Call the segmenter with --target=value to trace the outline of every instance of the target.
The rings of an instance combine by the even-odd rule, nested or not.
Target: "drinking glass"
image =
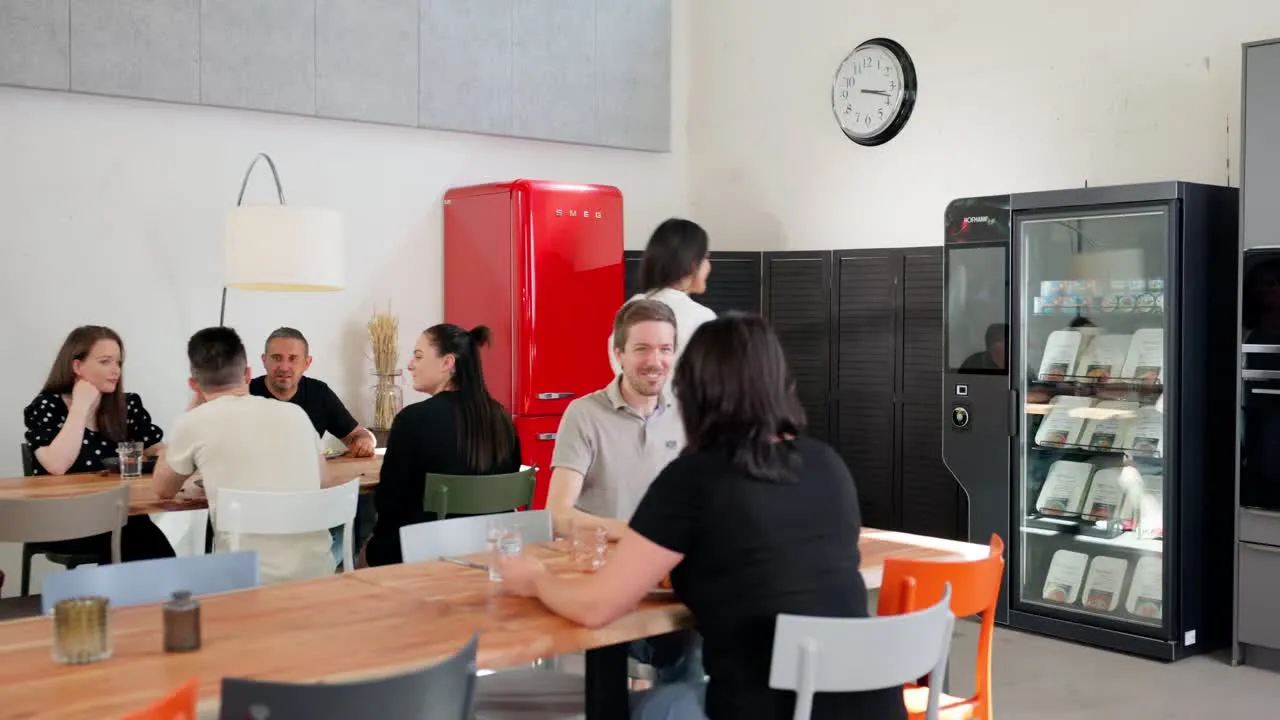
[[[605,528],[597,525],[587,525],[574,525],[572,539],[571,561],[576,569],[586,572],[594,572],[605,564],[606,554],[608,547],[608,536]]]
[[[120,472],[122,478],[136,478],[141,476],[142,472],[144,450],[142,442],[125,442],[118,443],[117,451],[119,456]]]
[[[83,664],[109,659],[112,654],[108,612],[109,603],[106,597],[91,596],[70,598],[59,601],[54,607],[54,635],[52,649],[53,660],[61,664]]]
[[[502,519],[493,519],[489,521],[487,536],[490,557],[489,568],[489,577],[492,582],[501,582],[502,578],[499,561],[503,557],[512,557],[521,555],[523,550],[522,532],[518,526],[508,526]]]

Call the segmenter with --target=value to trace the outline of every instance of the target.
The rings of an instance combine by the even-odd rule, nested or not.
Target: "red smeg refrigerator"
[[[551,468],[550,463],[560,420],[569,402],[605,386],[613,376],[607,353],[607,339],[624,291],[622,196],[616,187],[527,180],[505,182],[448,189],[444,198],[444,320],[466,328],[484,324],[493,331],[489,348],[482,354],[483,370],[490,393],[513,414],[525,463],[538,467],[534,509],[545,508]]]

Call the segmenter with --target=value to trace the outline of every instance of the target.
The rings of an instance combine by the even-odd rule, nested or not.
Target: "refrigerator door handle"
[[[576,394],[572,392],[544,392],[542,393],[538,393],[537,398],[541,400],[552,400],[570,398]]]
[[[546,432],[542,433],[538,433],[536,437],[540,441],[549,441],[556,440],[557,436],[557,433]]]
[[[1021,409],[1019,402],[1019,393],[1017,389],[1010,389],[1008,396],[1009,400],[1006,431],[1006,435],[1010,437],[1017,437],[1018,431]]]
[[[1280,353],[1280,345],[1268,344],[1242,344],[1241,349],[1242,353],[1249,354],[1253,354],[1272,353],[1270,354]]]
[[[1272,370],[1245,369],[1241,371],[1241,378],[1246,381],[1251,380],[1280,380],[1280,371]]]
[[[1280,395],[1280,389],[1260,388],[1251,388],[1250,392],[1254,394],[1265,395]]]

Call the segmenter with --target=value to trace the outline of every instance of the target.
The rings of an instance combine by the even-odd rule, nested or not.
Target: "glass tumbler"
[[[489,579],[493,582],[501,582],[502,578],[499,560],[503,557],[513,557],[521,555],[523,550],[523,541],[520,527],[509,527],[501,520],[496,519],[490,521],[488,528],[488,541],[490,558],[489,567]]]
[[[143,442],[119,442],[117,449],[120,467],[121,478],[136,478],[141,476],[144,452]]]
[[[52,656],[54,661],[61,664],[81,664],[97,662],[110,658],[113,650],[110,635],[108,610],[109,602],[106,597],[91,596],[63,599],[54,606]]]
[[[586,572],[594,572],[604,565],[608,546],[608,536],[605,528],[597,525],[575,525],[573,529],[571,561],[576,569]]]

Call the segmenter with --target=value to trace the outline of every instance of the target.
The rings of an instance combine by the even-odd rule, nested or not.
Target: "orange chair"
[[[121,720],[196,720],[197,706],[197,695],[198,679],[192,678],[174,692],[150,706],[127,716]]]
[[[879,615],[901,614],[926,608],[938,602],[942,596],[945,584],[951,584],[951,610],[957,618],[968,617],[981,613],[982,617],[977,657],[975,695],[968,699],[945,695],[941,699],[939,720],[992,720],[991,655],[996,608],[1004,567],[1004,542],[993,533],[988,557],[982,560],[963,562],[930,561],[889,558],[885,563],[877,611]],[[904,691],[909,717],[913,720],[924,717],[928,687],[909,684]],[[904,579],[913,579],[915,583],[904,583]]]

